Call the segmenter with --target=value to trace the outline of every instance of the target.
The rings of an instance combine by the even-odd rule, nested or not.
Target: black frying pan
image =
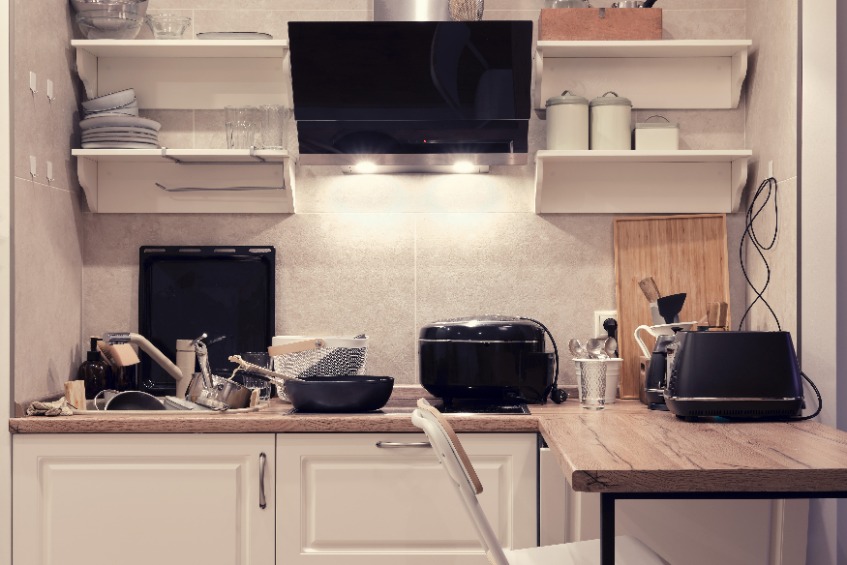
[[[349,413],[374,411],[384,407],[392,392],[394,383],[394,377],[353,375],[327,377],[321,376],[305,377],[298,380],[285,380],[284,389],[295,410],[299,412],[340,412]]]

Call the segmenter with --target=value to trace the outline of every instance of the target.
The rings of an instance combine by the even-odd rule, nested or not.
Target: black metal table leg
[[[601,519],[601,565],[614,565],[615,561],[615,495],[611,493],[602,493],[600,513]]]

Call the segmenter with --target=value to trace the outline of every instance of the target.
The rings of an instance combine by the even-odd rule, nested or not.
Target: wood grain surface
[[[652,276],[663,296],[684,292],[688,294],[680,316],[681,321],[699,320],[706,315],[709,302],[729,302],[728,252],[725,214],[710,214],[705,215],[617,218],[614,223],[614,239],[619,351],[624,360],[621,373],[620,392],[622,398],[634,399],[639,395],[639,358],[641,354],[633,336],[634,329],[641,324],[652,325],[648,302],[638,284],[642,279]],[[650,349],[653,343],[645,341]]]
[[[808,492],[847,491],[847,433],[814,422],[778,423],[720,423],[683,421],[666,412],[626,414],[608,412],[567,417],[539,419],[540,431],[555,454],[570,484],[575,490],[593,492],[780,492],[795,491]]]

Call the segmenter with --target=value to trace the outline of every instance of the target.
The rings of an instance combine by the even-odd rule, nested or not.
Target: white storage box
[[[642,123],[637,123],[634,132],[634,146],[636,150],[679,150],[679,127],[678,123],[670,122],[662,116],[652,116]],[[660,121],[648,122],[652,118],[661,118],[665,121]]]

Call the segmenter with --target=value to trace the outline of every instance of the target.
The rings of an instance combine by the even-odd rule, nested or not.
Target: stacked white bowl
[[[86,149],[103,148],[121,148],[146,149],[159,147],[158,134],[161,124],[151,119],[139,117],[137,98],[133,89],[126,89],[89,100],[82,103],[84,119],[79,122],[82,133],[82,147]]]

